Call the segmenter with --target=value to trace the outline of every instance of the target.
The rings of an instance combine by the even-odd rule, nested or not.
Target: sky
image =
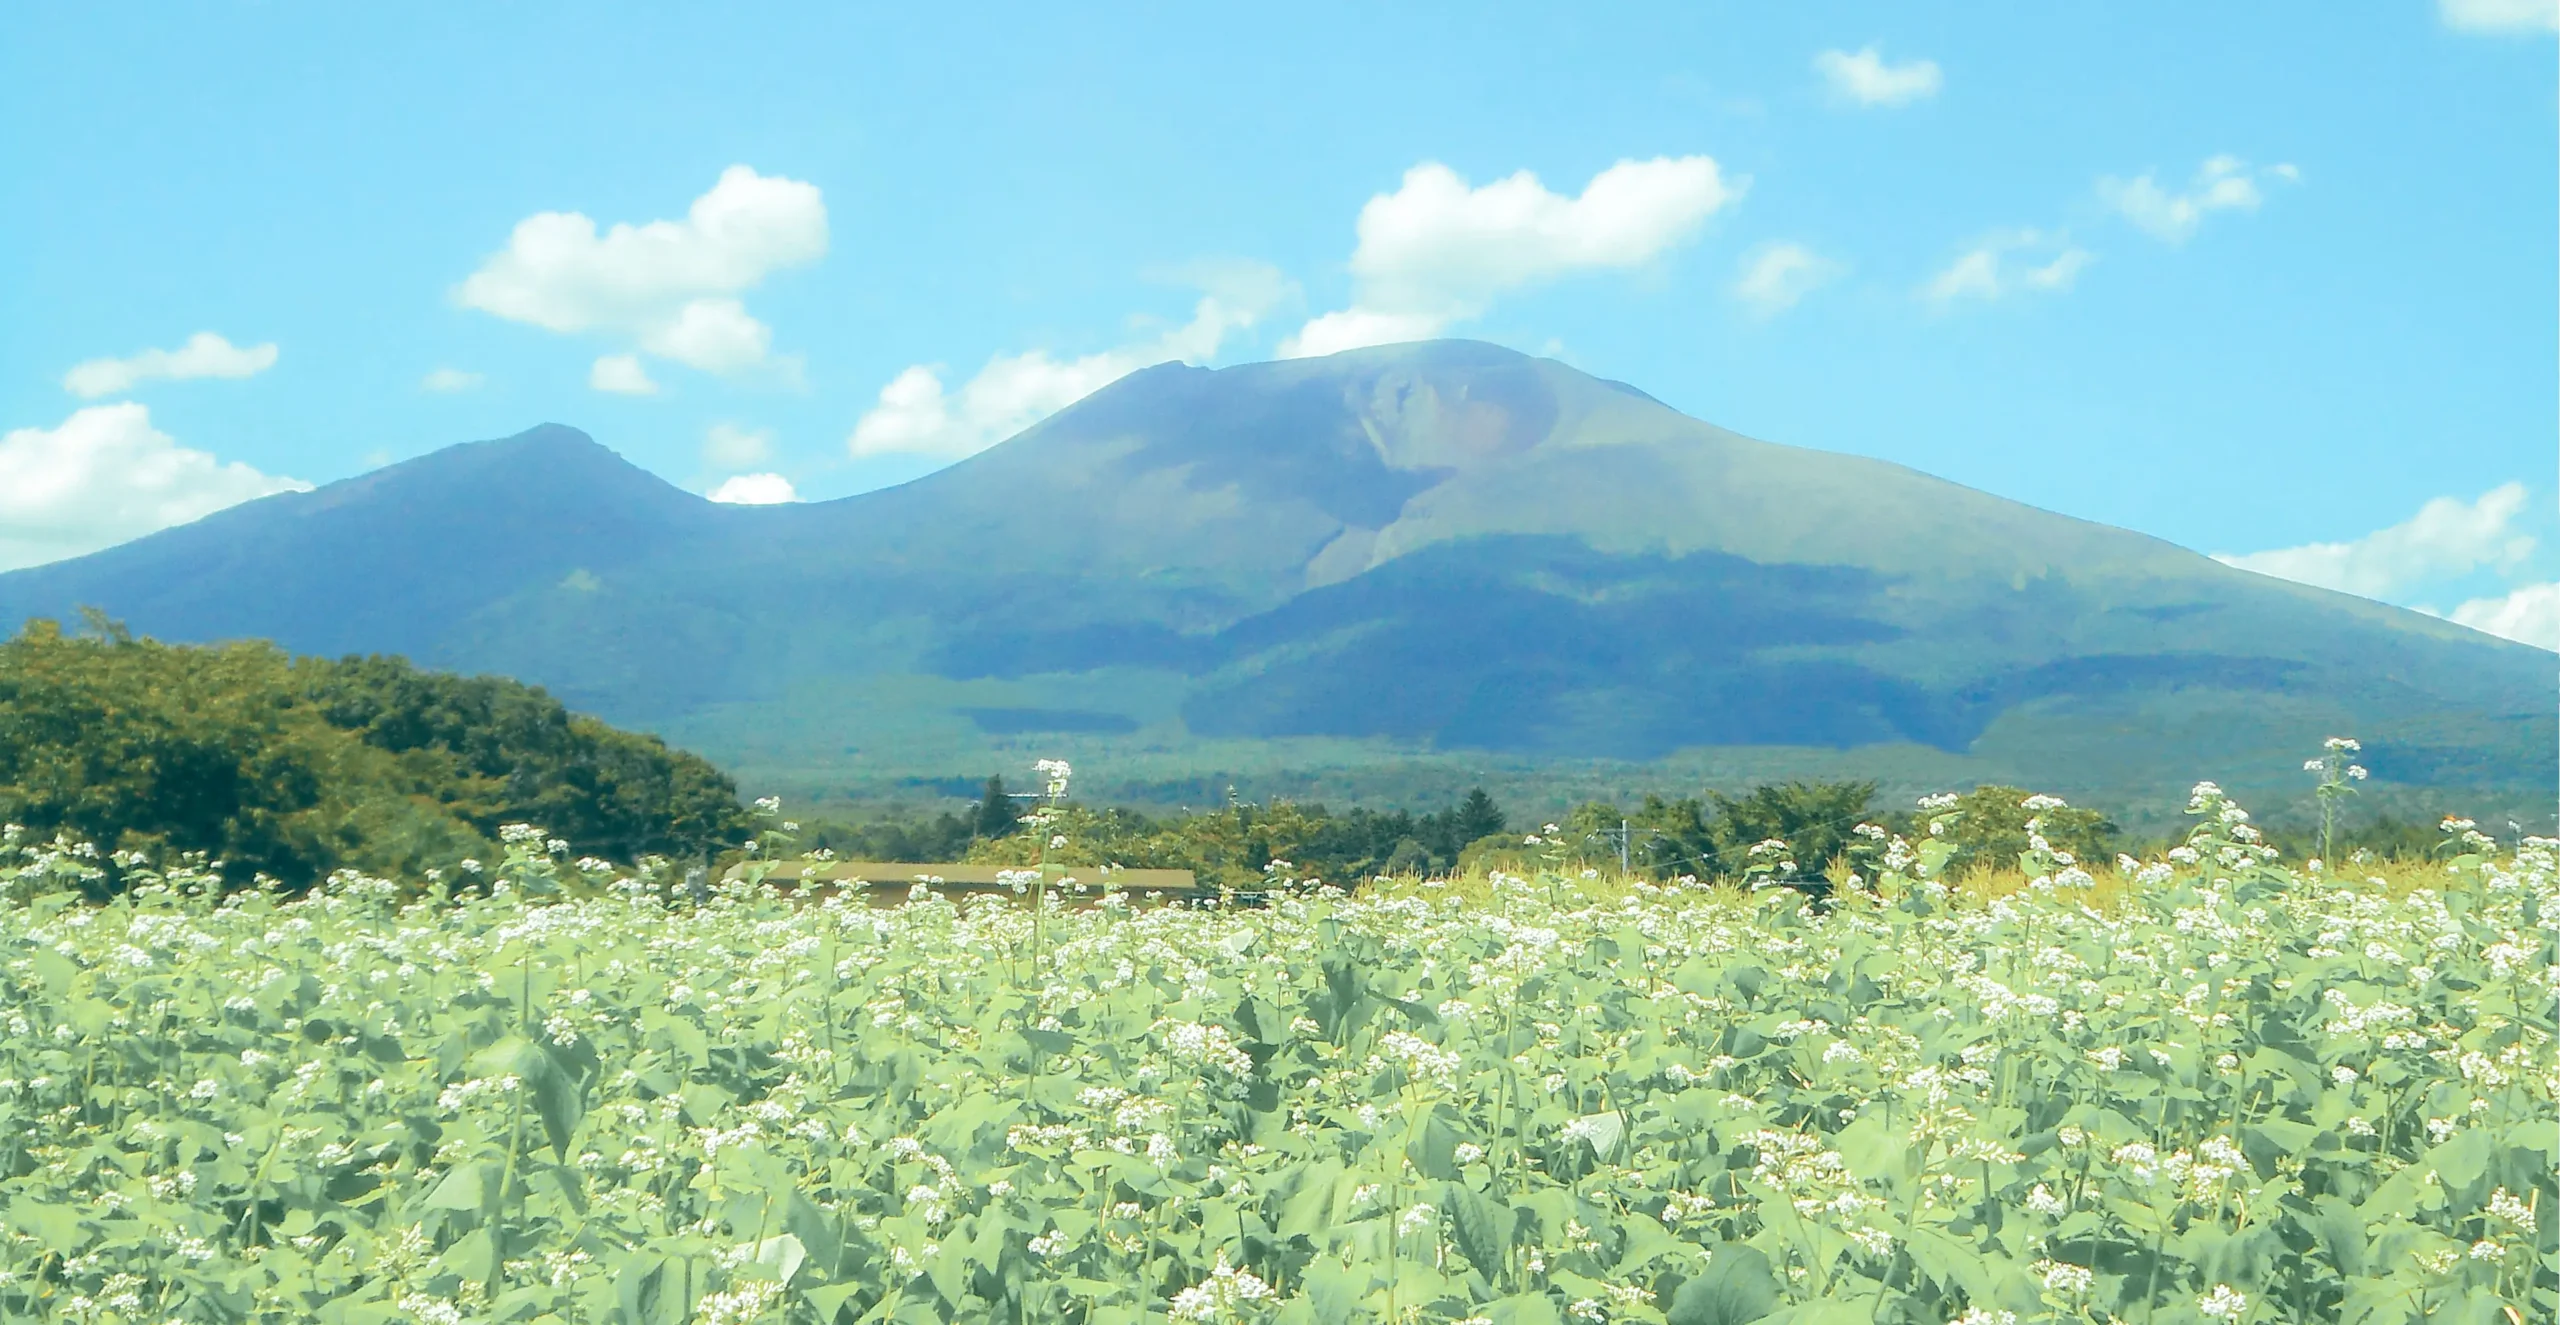
[[[1769,440],[1881,457],[2015,499],[2560,648],[2560,0],[2394,0],[2369,4],[1424,6],[1122,7],[118,4],[13,7],[0,46],[0,170],[0,569],[82,554],[239,501],[546,422],[569,423],[672,482],[725,501],[826,500],[912,479],[1004,438],[1125,372],[1170,358],[1219,365],[1446,334],[1485,339],[1631,383],[1698,418]]]

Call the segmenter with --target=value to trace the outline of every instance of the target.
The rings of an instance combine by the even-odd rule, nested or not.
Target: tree
[[[2029,846],[2027,823],[2036,820],[2047,843],[2083,861],[2102,859],[2110,852],[2118,827],[2097,811],[2064,806],[2033,809],[2026,806],[2031,794],[2018,787],[1985,784],[1959,797],[1952,808],[1957,812],[1943,836],[1955,849],[1944,870],[1951,877],[2016,866]]]
[[[1473,842],[1502,832],[1506,828],[1507,817],[1485,790],[1479,787],[1471,790],[1457,808],[1454,825],[1460,850]]]
[[[1740,875],[1748,868],[1750,848],[1759,843],[1772,840],[1786,841],[1800,876],[1820,875],[1855,839],[1853,829],[1868,813],[1879,784],[1871,781],[1831,782],[1793,780],[1758,786],[1740,799],[1710,791],[1716,813],[1708,829],[1720,876]]]
[[[991,775],[987,781],[973,821],[973,836],[983,839],[1001,838],[1013,833],[1019,825],[1020,816],[999,775]]]
[[[263,642],[178,647],[140,638],[93,615],[83,637],[40,619],[0,646],[0,815],[46,836],[60,831],[107,849],[207,853],[239,882],[260,873],[298,887],[345,866],[402,878],[465,856],[491,857],[500,825],[527,822],[567,841],[574,852],[629,861],[643,854],[694,855],[744,839],[749,819],[730,780],[701,759],[569,711],[541,690],[496,678],[422,672],[399,658],[296,659]]]

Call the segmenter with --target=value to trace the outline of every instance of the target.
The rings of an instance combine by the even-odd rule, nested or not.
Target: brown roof
[[[986,864],[804,860],[775,863],[765,876],[766,882],[816,885],[866,883],[873,887],[907,887],[926,877],[937,884],[970,891],[1009,886],[999,875],[1032,868]],[[1049,886],[1071,890],[1078,884],[1097,892],[1107,887],[1132,892],[1190,891],[1197,887],[1194,871],[1165,869],[1121,869],[1051,866]],[[727,877],[733,880],[745,877],[743,864],[728,871]]]

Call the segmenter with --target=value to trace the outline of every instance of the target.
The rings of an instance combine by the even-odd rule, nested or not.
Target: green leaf
[[[1362,1301],[1372,1286],[1371,1276],[1364,1271],[1353,1271],[1328,1258],[1321,1258],[1307,1266],[1303,1274],[1303,1293],[1317,1325],[1352,1325],[1367,1319]]]
[[[1625,1121],[1622,1115],[1613,1110],[1581,1116],[1567,1127],[1570,1131],[1588,1144],[1595,1158],[1606,1160],[1617,1148],[1625,1133]]]
[[[1564,1318],[1552,1297],[1544,1293],[1531,1292],[1500,1299],[1487,1308],[1485,1314],[1494,1325],[1563,1325]]]
[[[2338,1196],[2325,1194],[2313,1199],[2315,1212],[2303,1221],[2328,1257],[2331,1265],[2342,1277],[2352,1280],[2364,1276],[2367,1243],[2366,1224],[2362,1214],[2352,1205]]]
[[[807,1260],[807,1253],[800,1240],[795,1236],[785,1233],[752,1245],[750,1260],[773,1271],[777,1282],[788,1283]]]
[[[2282,1119],[2271,1119],[2241,1127],[2239,1138],[2244,1155],[2261,1175],[2272,1173],[2277,1160],[2287,1157],[2307,1156],[2315,1140],[2321,1135],[2323,1129]]]
[[[1444,1200],[1452,1240],[1465,1258],[1490,1280],[1499,1274],[1515,1225],[1512,1210],[1462,1183],[1451,1182],[1444,1189]]]
[[[2485,1174],[2496,1150],[2496,1140],[2486,1128],[2472,1127],[2463,1130],[2428,1153],[2424,1163],[2434,1168],[2449,1189],[2460,1190],[2479,1182]]]
[[[833,1320],[840,1309],[849,1299],[870,1285],[851,1283],[822,1285],[802,1291],[799,1296],[811,1305],[822,1325]]]
[[[1766,1255],[1746,1244],[1726,1243],[1713,1247],[1705,1271],[1681,1284],[1665,1316],[1670,1325],[1745,1325],[1769,1315],[1777,1303],[1780,1288]]]
[[[485,1209],[489,1202],[491,1183],[484,1164],[474,1161],[458,1167],[445,1176],[428,1197],[427,1206],[432,1209],[479,1212]]]
[[[616,1297],[626,1325],[684,1325],[693,1315],[696,1298],[690,1261],[684,1259],[643,1254],[626,1263],[616,1274]]]

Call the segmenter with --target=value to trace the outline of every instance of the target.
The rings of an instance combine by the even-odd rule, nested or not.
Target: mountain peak
[[[2100,790],[2073,759],[2100,731],[2160,733],[2155,750],[2109,737],[2111,786],[2220,770],[2282,750],[2350,729],[2367,741],[2380,783],[2549,782],[2550,716],[2518,699],[2548,685],[2548,655],[2395,609],[2246,574],[2148,537],[2042,511],[1883,462],[1746,439],[1561,363],[1478,342],[1439,340],[1217,370],[1166,364],[1132,374],[999,445],[915,482],[838,501],[773,508],[721,507],[650,476],[577,430],[553,424],[440,451],[315,491],[266,499],[93,556],[0,577],[0,612],[62,614],[85,602],[169,639],[271,637],[301,652],[379,651],[536,682],[605,717],[656,724],[759,776],[780,770],[830,786],[999,765],[1036,719],[1044,751],[1092,740],[1174,776],[1308,760],[1450,769],[1503,760],[1693,759],[1707,749],[1762,750],[1759,767],[1802,772],[1805,747],[1869,747],[1913,776]]]

